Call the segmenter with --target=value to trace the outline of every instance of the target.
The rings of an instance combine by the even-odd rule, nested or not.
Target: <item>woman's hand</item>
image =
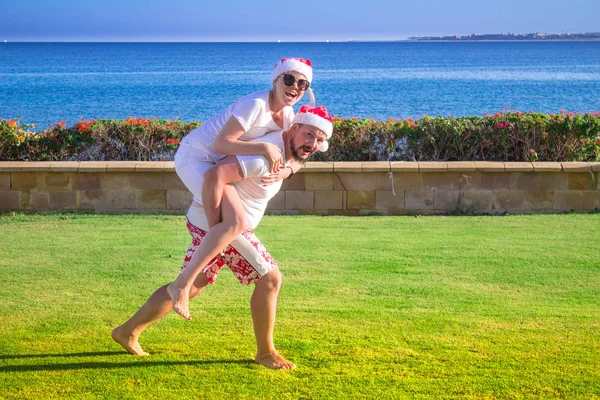
[[[268,143],[264,143],[265,147],[263,155],[269,163],[269,172],[272,174],[276,173],[280,171],[281,167],[283,167],[283,157],[282,150],[276,146],[272,144]]]
[[[268,186],[278,182],[281,180],[286,179],[292,174],[291,169],[291,167],[285,167],[287,168],[280,169],[279,172],[270,174],[261,178],[261,182],[264,186]]]

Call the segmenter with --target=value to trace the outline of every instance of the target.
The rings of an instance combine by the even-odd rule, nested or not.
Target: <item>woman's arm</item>
[[[270,172],[274,173],[278,172],[282,165],[282,151],[276,146],[269,143],[251,142],[238,140],[245,132],[241,124],[232,115],[219,133],[214,143],[214,150],[219,153],[233,155],[239,154],[254,155],[261,155],[265,157],[269,163]]]

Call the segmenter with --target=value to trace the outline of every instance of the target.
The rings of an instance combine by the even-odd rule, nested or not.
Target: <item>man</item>
[[[282,276],[275,262],[250,229],[246,229],[218,256],[213,259],[199,274],[189,292],[190,299],[199,295],[209,283],[213,283],[221,267],[227,264],[241,284],[255,283],[251,301],[251,312],[257,345],[256,362],[272,369],[294,369],[295,365],[278,354],[273,343],[273,335],[278,297]],[[207,183],[218,185],[232,184],[240,197],[249,226],[254,228],[262,218],[268,202],[281,188],[281,181],[269,186],[263,184],[260,179],[269,173],[269,164],[263,156],[230,156],[206,172],[204,178]],[[295,117],[293,126],[286,131],[273,132],[259,139],[274,144],[284,152],[285,159],[303,162],[318,150],[325,150],[332,133],[331,118],[324,107],[311,108],[304,105]],[[166,285],[158,289],[131,318],[112,332],[113,339],[133,355],[147,355],[137,341],[145,328],[163,317],[173,309],[172,297]],[[190,262],[208,229],[208,224],[201,204],[195,200],[188,212],[188,229],[192,237],[192,243],[185,258],[183,269]]]

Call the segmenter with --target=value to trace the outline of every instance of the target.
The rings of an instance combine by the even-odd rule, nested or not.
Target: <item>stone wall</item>
[[[268,212],[275,214],[367,215],[469,213],[528,213],[576,211],[589,211],[600,208],[600,163],[577,163],[428,162],[310,162],[291,179],[285,181],[281,192],[270,202]],[[54,211],[74,211],[120,213],[184,213],[191,201],[191,195],[177,177],[172,162],[0,162],[0,212],[13,211],[39,212]]]

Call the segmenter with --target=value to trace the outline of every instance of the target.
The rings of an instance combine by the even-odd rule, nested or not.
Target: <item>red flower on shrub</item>
[[[64,128],[66,125],[66,121],[62,121],[60,122],[59,122],[55,124],[55,128]]]
[[[17,126],[16,121],[14,120],[8,120],[6,121],[9,127],[13,127],[13,128]]]
[[[510,123],[506,122],[502,122],[504,123],[500,123],[496,125],[496,127],[502,129],[506,128],[510,126]]]
[[[171,145],[178,145],[180,144],[180,140],[178,139],[166,139],[166,144]]]
[[[90,129],[92,125],[94,122],[94,120],[89,120],[91,121],[81,121],[76,124],[75,125],[76,130],[80,133],[83,133]]]

